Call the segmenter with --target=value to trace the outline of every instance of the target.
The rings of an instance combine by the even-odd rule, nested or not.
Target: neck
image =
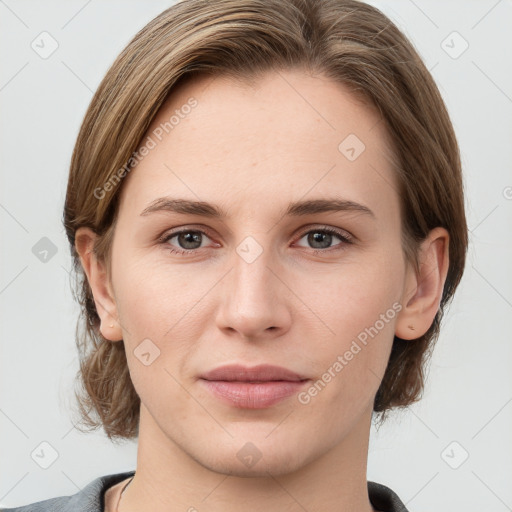
[[[211,512],[235,512],[242,508],[257,512],[276,512],[284,510],[302,512],[306,510],[374,512],[368,497],[366,473],[371,410],[367,411],[360,424],[355,424],[348,435],[335,447],[325,446],[323,454],[303,461],[300,447],[295,447],[284,463],[264,456],[253,466],[242,471],[240,462],[212,460],[207,457],[208,445],[199,451],[199,456],[189,453],[161,430],[143,404],[141,410],[136,474],[123,495],[120,512],[144,511],[167,512],[207,510]],[[230,452],[227,442],[225,451]],[[298,466],[291,471],[289,467]]]

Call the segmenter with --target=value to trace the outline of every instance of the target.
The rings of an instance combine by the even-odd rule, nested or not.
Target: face
[[[125,346],[131,378],[140,397],[145,425],[205,466],[219,472],[252,475],[293,471],[341,445],[362,428],[369,429],[373,401],[386,367],[406,286],[407,268],[402,251],[398,186],[389,159],[389,143],[377,113],[353,97],[347,89],[321,76],[312,77],[296,70],[268,74],[252,87],[224,78],[197,78],[176,90],[155,118],[143,141],[149,149],[139,163],[124,180],[112,250],[112,292]],[[264,384],[209,384],[201,377],[211,370],[228,364],[281,366],[299,375],[303,382]],[[175,209],[176,200],[206,202],[212,207]],[[264,465],[241,465],[240,453],[263,457]],[[337,201],[338,209],[321,207],[327,201]],[[215,207],[222,215],[209,215]]]

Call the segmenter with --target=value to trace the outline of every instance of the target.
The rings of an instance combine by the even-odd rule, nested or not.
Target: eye
[[[332,250],[341,250],[345,249],[347,244],[353,244],[353,237],[348,232],[326,226],[308,230],[303,232],[299,241],[306,238],[307,243],[312,245],[314,255],[329,252]],[[195,252],[204,247],[203,243],[205,238],[209,238],[208,233],[201,229],[189,229],[191,228],[168,233],[159,238],[159,242],[166,245],[166,249],[169,249],[171,253],[186,256],[192,256]],[[332,247],[333,237],[338,239],[342,242]],[[176,245],[170,241],[176,239]]]
[[[171,253],[186,255],[187,253],[191,253],[203,247],[202,246],[203,237],[209,238],[203,230],[196,230],[187,229],[183,230],[170,233],[165,235],[159,239],[160,242],[167,245]],[[179,245],[177,246],[170,244],[170,241],[175,238]]]
[[[307,243],[313,245],[313,253],[318,254],[327,252],[331,249],[336,250],[343,250],[347,244],[353,244],[353,237],[349,233],[333,228],[325,226],[314,229],[310,229],[307,231],[302,233],[300,240],[306,238]],[[333,236],[339,239],[342,243],[338,244],[333,248],[331,244],[333,240]]]

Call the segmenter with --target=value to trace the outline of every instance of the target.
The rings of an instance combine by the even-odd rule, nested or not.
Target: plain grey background
[[[173,2],[132,0],[46,1],[0,0],[0,159],[1,173],[0,208],[1,238],[0,295],[1,320],[0,395],[0,506],[14,506],[62,495],[73,494],[100,475],[136,468],[136,442],[114,445],[100,432],[84,435],[74,428],[69,414],[74,377],[78,367],[74,333],[78,309],[71,296],[69,274],[71,259],[61,220],[70,157],[83,115],[106,70],[134,34]],[[451,115],[462,151],[470,245],[465,275],[445,319],[433,357],[423,400],[404,412],[395,413],[379,431],[372,427],[367,478],[394,488],[411,512],[430,510],[445,512],[455,510],[497,512],[512,510],[512,375],[511,368],[512,256],[512,1],[458,1],[392,0],[368,2],[384,11],[410,38],[434,76]]]

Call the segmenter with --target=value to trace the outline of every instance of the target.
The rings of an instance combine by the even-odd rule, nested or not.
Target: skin
[[[251,87],[224,77],[198,78],[176,89],[154,118],[148,135],[193,96],[199,104],[124,179],[112,251],[112,275],[91,251],[96,235],[88,228],[78,229],[76,243],[101,319],[101,334],[113,343],[124,340],[131,378],[141,400],[136,476],[123,495],[119,511],[217,511],[373,511],[367,492],[366,470],[373,401],[387,365],[394,335],[413,341],[428,330],[438,309],[448,267],[448,232],[436,227],[421,246],[419,274],[405,261],[401,246],[401,224],[396,179],[389,160],[389,139],[376,111],[361,103],[343,86],[319,75],[311,76],[300,70],[270,72]],[[366,327],[373,326],[396,302],[402,308],[307,405],[293,396],[265,409],[239,409],[223,403],[204,388],[199,374],[228,363],[281,365],[317,381]],[[230,214],[223,220],[162,211],[140,216],[151,201],[164,195],[214,203]],[[340,197],[368,206],[376,217],[353,212],[316,213],[300,218],[282,216],[290,201]],[[351,162],[337,148],[351,132],[364,142],[365,150]],[[207,230],[194,246],[177,236],[163,243],[157,239],[174,228]],[[146,367],[133,352],[147,337],[160,349],[160,356]],[[235,249],[250,235],[264,251],[250,264]],[[327,226],[353,235],[352,245],[334,235],[322,243],[307,237]],[[245,466],[236,455],[247,442],[254,443],[262,458],[252,467]],[[184,256],[168,252],[170,248],[193,251]],[[110,497],[116,501],[122,482]]]

